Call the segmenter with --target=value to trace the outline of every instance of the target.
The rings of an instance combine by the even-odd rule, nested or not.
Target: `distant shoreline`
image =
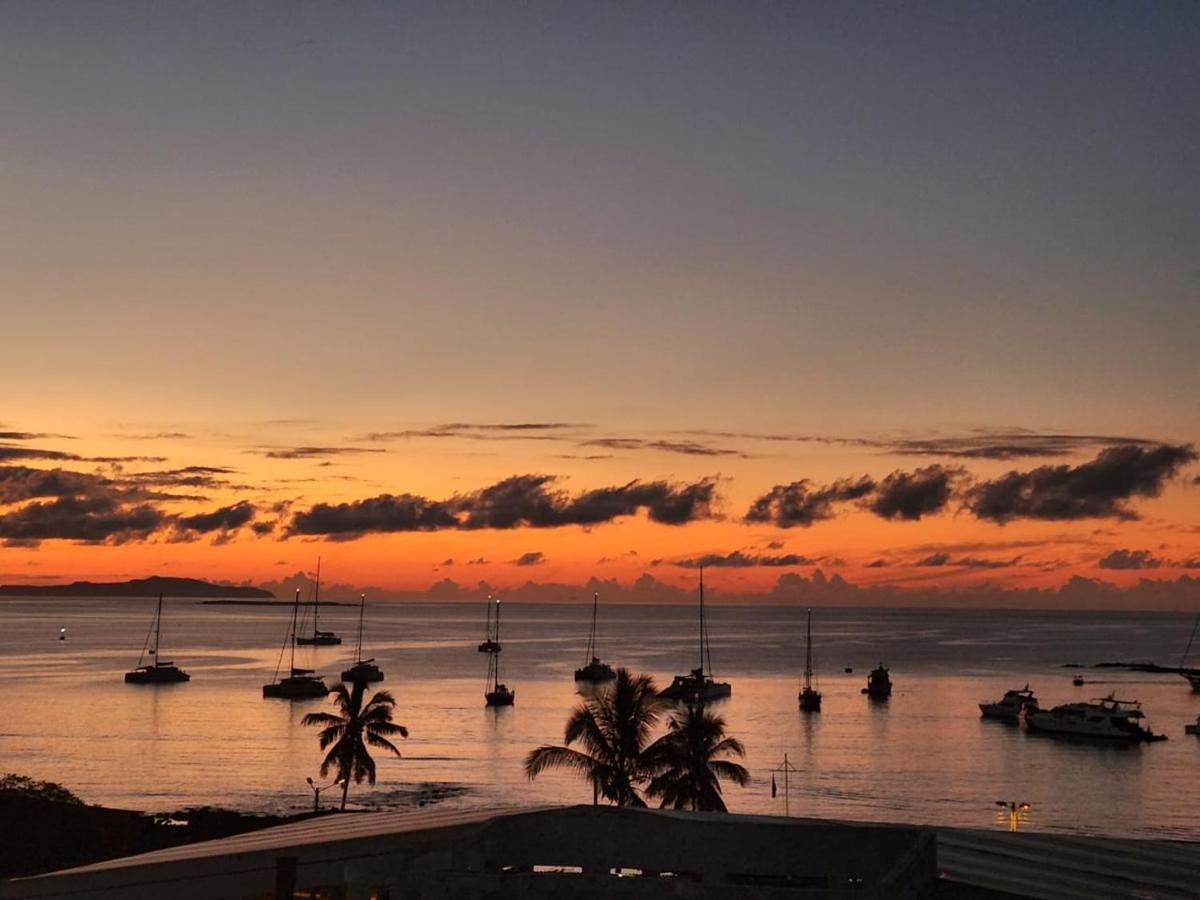
[[[294,606],[294,601],[288,601],[272,599],[201,599],[196,602],[201,605],[224,605],[247,606],[287,607]],[[327,600],[321,601],[320,605],[327,606],[358,607],[357,603]],[[299,605],[304,607],[316,605],[311,601],[300,601]]]
[[[111,583],[79,581],[63,585],[38,585],[18,584],[0,585],[0,596],[11,597],[122,598],[129,597],[154,597],[231,598],[275,600],[274,594],[261,588],[216,584],[193,578],[152,576],[145,578]]]

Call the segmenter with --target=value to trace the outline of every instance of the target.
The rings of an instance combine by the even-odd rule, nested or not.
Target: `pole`
[[[161,617],[163,596],[160,592],[158,602],[155,623],[155,639],[153,651],[154,661],[155,666],[157,666],[161,631]]]
[[[784,793],[785,817],[790,816],[790,780],[789,776],[791,771],[798,771],[790,762],[786,751],[782,763],[771,771],[782,773],[784,782]]]

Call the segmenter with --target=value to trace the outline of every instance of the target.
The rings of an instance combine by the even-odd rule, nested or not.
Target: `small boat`
[[[513,706],[516,693],[500,682],[500,654],[499,627],[499,603],[497,599],[494,632],[494,641],[496,649],[488,652],[488,673],[485,692],[485,705],[489,707],[496,707]]]
[[[154,619],[136,669],[124,674],[124,682],[130,684],[162,684],[186,682],[190,680],[190,675],[182,671],[169,660],[162,660],[159,655],[163,595],[160,593]],[[151,664],[143,665],[142,661],[148,655],[152,660]],[[60,634],[60,640],[65,640],[65,628]],[[152,634],[153,640],[152,646],[147,647],[150,643]]]
[[[64,627],[60,628],[60,633],[58,639],[60,641],[66,641],[66,635],[67,629]]]
[[[280,679],[278,663],[272,682],[262,686],[262,697],[267,698],[275,698],[295,700],[324,698],[328,693],[328,689],[322,680],[310,669],[298,668],[295,664],[296,631],[299,611],[299,589],[296,589],[292,618],[291,618],[287,640],[290,645],[291,656],[288,676]],[[282,651],[279,663],[282,663]]]
[[[874,700],[887,700],[892,692],[892,685],[889,675],[889,670],[881,663],[869,673],[867,686],[862,689],[861,693],[867,695]]]
[[[1016,721],[1028,711],[1034,711],[1039,709],[1038,701],[1027,683],[1023,689],[1006,691],[1002,699],[993,703],[980,703],[979,707],[981,711],[982,717],[1000,719],[1008,721]]]
[[[313,630],[312,635],[298,636],[296,642],[301,645],[329,646],[340,645],[342,642],[341,638],[331,631],[322,631],[318,629],[320,572],[321,561],[319,557],[314,587]]]
[[[1198,716],[1196,723],[1185,725],[1185,734],[1200,736],[1200,716]]]
[[[485,640],[478,645],[478,651],[482,653],[498,653],[503,649],[499,641],[500,600],[496,599],[494,604],[495,614],[493,619],[493,597],[488,594],[486,609],[485,634]]]
[[[1085,685],[1085,680],[1081,674],[1075,674],[1072,679],[1072,684],[1077,687]]]
[[[731,684],[724,682],[718,682],[712,677],[711,652],[709,637],[704,612],[703,569],[701,566],[699,589],[699,659],[700,665],[685,675],[676,675],[668,687],[659,692],[659,697],[666,700],[685,702],[689,703],[714,701],[729,698],[732,692]],[[705,671],[706,662],[708,671]]]
[[[342,672],[340,678],[344,682],[368,684],[381,681],[385,678],[382,671],[375,663],[373,658],[364,659],[362,652],[363,626],[365,606],[365,593],[360,595],[360,617],[356,645],[356,662],[350,667]]]
[[[1117,700],[1112,693],[1107,698],[1099,698],[1089,702],[1078,702],[1061,705],[1049,710],[1038,710],[1027,713],[1025,719],[1028,728],[1032,732],[1120,741],[1132,743],[1165,740],[1167,735],[1155,734],[1143,724],[1145,717],[1138,701]]]
[[[596,654],[596,640],[598,601],[598,593],[594,593],[591,627],[585,659],[590,660],[583,667],[575,670],[574,679],[579,682],[599,683],[615,679],[616,675],[612,667],[600,661]]]
[[[801,710],[807,712],[819,712],[821,708],[821,693],[813,687],[812,650],[812,635],[811,626],[812,612],[809,608],[807,618],[806,649],[806,660],[803,685],[798,697]]]

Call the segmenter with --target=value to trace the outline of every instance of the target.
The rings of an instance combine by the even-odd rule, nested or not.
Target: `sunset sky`
[[[703,561],[706,583],[730,598],[888,602],[1010,596],[1022,604],[1200,604],[1200,6],[1193,4],[274,4],[6,3],[0,29],[0,297],[4,338],[0,378],[0,584],[117,579],[165,574],[283,587],[320,558],[331,583],[398,596],[474,597],[487,586],[533,599],[584,598],[592,578],[621,600],[686,599]]]

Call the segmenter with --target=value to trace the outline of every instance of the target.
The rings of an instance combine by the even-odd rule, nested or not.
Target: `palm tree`
[[[725,734],[726,724],[723,718],[706,711],[702,703],[693,703],[670,717],[667,733],[648,748],[646,756],[654,774],[647,789],[647,796],[661,799],[661,807],[699,811],[727,812],[719,782],[724,779],[743,787],[749,783],[749,773],[745,767],[727,758],[731,756],[744,757],[744,748],[740,741]]]
[[[409,731],[403,726],[392,722],[395,703],[393,696],[386,690],[378,691],[363,705],[364,683],[356,681],[351,692],[340,682],[331,691],[340,715],[324,712],[307,714],[302,721],[303,726],[322,727],[318,742],[322,750],[330,748],[321,765],[320,774],[324,778],[335,765],[343,787],[341,809],[345,810],[351,776],[359,784],[365,777],[372,786],[376,779],[376,767],[367,745],[389,751],[399,757],[400,751],[387,737],[397,735],[406,739]]]
[[[586,697],[568,719],[565,730],[565,746],[542,746],[528,753],[524,764],[527,777],[531,780],[548,768],[565,768],[584,776],[592,784],[594,804],[601,797],[619,806],[646,806],[636,789],[650,777],[643,758],[651,732],[658,722],[663,707],[652,678],[647,675],[632,675],[626,668],[619,668],[614,682],[594,695]],[[569,746],[578,742],[583,750]]]

